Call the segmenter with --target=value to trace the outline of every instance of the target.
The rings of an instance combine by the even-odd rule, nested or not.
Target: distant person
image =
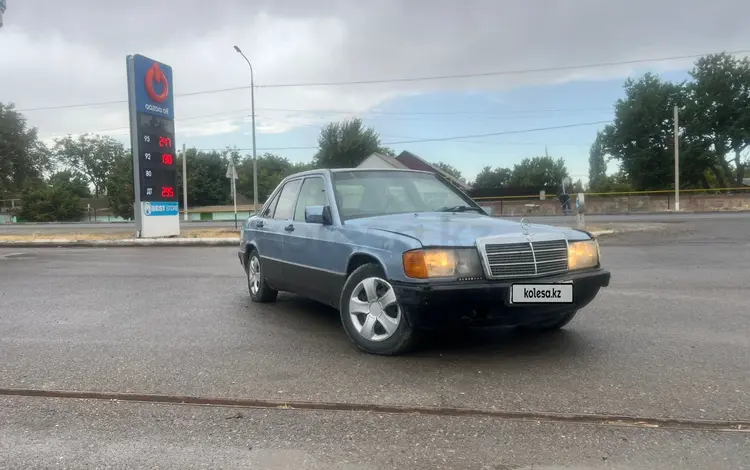
[[[570,199],[570,195],[565,193],[563,188],[563,193],[558,196],[558,198],[562,206],[563,211],[564,215],[569,215],[571,211]]]

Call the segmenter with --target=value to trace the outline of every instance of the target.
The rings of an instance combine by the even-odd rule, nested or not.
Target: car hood
[[[346,221],[346,225],[368,229],[380,230],[412,237],[420,241],[423,246],[474,246],[477,238],[490,236],[519,235],[523,233],[522,227],[520,222],[473,213],[409,213],[354,219]],[[558,227],[540,224],[529,224],[528,231],[529,235],[540,234],[560,233],[570,240],[584,240],[590,237],[584,232],[565,227]]]

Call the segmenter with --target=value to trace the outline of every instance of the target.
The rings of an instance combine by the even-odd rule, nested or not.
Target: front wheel
[[[246,269],[247,273],[247,277],[248,289],[252,300],[259,303],[272,302],[277,299],[278,291],[269,286],[264,276],[259,255],[257,250],[253,249],[248,258]]]
[[[347,335],[359,348],[368,353],[380,355],[396,355],[408,351],[414,342],[415,334],[400,305],[394,289],[387,281],[381,267],[371,263],[359,267],[349,276],[344,286],[340,302],[340,313],[342,322]]]

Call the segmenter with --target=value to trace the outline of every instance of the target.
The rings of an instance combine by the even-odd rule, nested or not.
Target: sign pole
[[[675,179],[675,211],[680,212],[679,187],[679,131],[678,110],[678,106],[674,106],[674,157]]]
[[[237,229],[237,212],[236,191],[236,183],[234,178],[233,177],[231,181],[232,183],[233,202],[234,204],[234,213],[235,229]]]
[[[234,207],[234,213],[235,229],[239,228],[238,227],[237,214],[236,189],[236,181],[238,178],[234,162],[231,158],[227,170],[226,177],[231,180],[231,188]]]
[[[183,143],[182,152],[182,163],[183,185],[183,189],[184,211],[184,221],[188,221],[188,210],[187,187],[187,181],[186,148],[186,144]]]

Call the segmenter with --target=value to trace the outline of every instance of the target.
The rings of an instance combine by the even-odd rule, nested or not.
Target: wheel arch
[[[257,246],[255,242],[254,241],[250,241],[245,244],[245,249],[243,255],[243,267],[244,265],[246,272],[248,268],[248,262],[250,254],[253,250],[257,250]]]
[[[353,252],[350,256],[347,262],[346,275],[348,277],[358,268],[367,264],[376,264],[381,268],[387,277],[388,273],[386,266],[376,255],[366,252]]]

